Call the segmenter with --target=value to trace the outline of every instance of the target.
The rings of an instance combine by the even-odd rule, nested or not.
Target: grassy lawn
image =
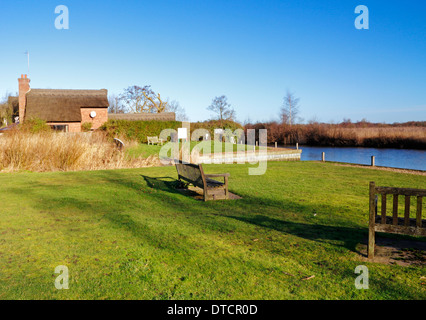
[[[205,165],[206,173],[230,173],[230,191],[243,197],[239,200],[218,201],[205,203],[183,195],[174,189],[176,174],[175,167],[167,167],[81,172],[27,173],[0,173],[0,299],[426,299],[426,287],[420,278],[426,275],[424,266],[400,266],[366,262],[357,251],[357,245],[366,243],[368,214],[368,181],[374,181],[379,185],[419,188],[426,188],[426,180],[423,176],[334,165],[330,163],[308,162],[269,162],[266,174],[261,176],[248,176],[249,165]],[[54,285],[55,277],[54,270],[59,264],[69,267],[69,290],[57,290]],[[369,267],[369,290],[357,290],[353,284],[357,275],[353,272],[358,264]]]
[[[139,144],[133,147],[129,147],[126,151],[129,156],[133,158],[142,157],[147,157],[151,155],[158,155],[162,146],[157,145]],[[204,141],[200,142],[194,141],[190,141],[190,150],[192,151],[195,147],[199,148],[201,156],[204,152],[209,153],[215,153],[215,142]],[[226,143],[219,143],[219,147],[216,146],[220,152],[236,152],[244,148],[243,150],[253,150],[253,146],[245,145],[240,145],[224,142]],[[258,151],[259,146],[254,148]],[[180,148],[182,145],[180,143]]]

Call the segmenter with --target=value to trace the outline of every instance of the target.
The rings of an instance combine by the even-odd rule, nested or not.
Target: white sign
[[[188,135],[187,134],[187,128],[178,128],[178,139],[187,139]]]

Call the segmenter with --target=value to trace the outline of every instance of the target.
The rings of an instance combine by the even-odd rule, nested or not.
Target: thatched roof
[[[120,120],[139,121],[149,121],[153,120],[160,121],[175,121],[175,113],[173,112],[151,113],[144,112],[142,113],[131,113],[117,114],[109,113],[108,115],[108,119]]]
[[[87,107],[94,108],[106,108],[109,106],[106,89],[96,90],[69,90],[47,89],[31,89],[26,95],[26,108],[25,115],[26,119],[39,118],[49,122],[81,122],[81,108]]]

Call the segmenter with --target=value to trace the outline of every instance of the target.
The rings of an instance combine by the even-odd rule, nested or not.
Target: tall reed
[[[297,124],[291,126],[274,122],[269,122],[265,123],[245,124],[245,132],[248,129],[256,129],[256,133],[259,129],[268,129],[268,143],[272,144],[276,142],[280,144],[293,144],[297,143],[314,146],[333,146],[374,147],[426,149],[426,127],[424,124],[416,126],[387,125],[366,123],[354,124],[350,126],[343,124],[330,124],[313,122],[308,124]]]
[[[115,145],[103,132],[83,133],[57,133],[50,131],[42,131],[37,133],[33,133],[22,130],[15,130],[0,136],[0,171],[17,171],[21,170],[38,171],[65,171],[88,170],[113,169],[151,166],[160,164],[159,159],[153,156],[146,159],[128,157],[125,152],[119,150]],[[126,145],[132,144],[127,142]]]

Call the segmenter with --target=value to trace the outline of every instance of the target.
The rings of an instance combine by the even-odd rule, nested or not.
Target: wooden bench
[[[116,138],[113,139],[116,146],[120,151],[124,149],[124,144],[120,139]]]
[[[163,145],[164,142],[163,139],[160,139],[156,136],[150,136],[152,137],[147,136],[147,141],[148,145],[150,144],[154,145],[155,144]]]
[[[229,173],[219,174],[205,174],[201,164],[183,163],[179,161],[175,163],[178,175],[178,178],[180,181],[184,180],[194,185],[195,186],[203,189],[204,201],[210,200],[229,199],[228,184],[228,178],[230,175]],[[223,183],[212,179],[217,177],[223,177],[224,181]]]
[[[375,182],[370,182],[369,201],[369,230],[368,253],[368,258],[374,258],[375,250],[375,232],[391,233],[426,237],[426,220],[422,218],[422,197],[426,195],[426,190],[422,189],[400,188],[375,186]],[[398,217],[398,202],[399,196],[404,196],[405,205],[404,212],[404,217]],[[416,218],[410,218],[410,207],[411,197],[417,197],[416,202],[417,209],[416,212]],[[387,195],[392,195],[393,203],[392,212],[392,216],[387,216]],[[377,211],[378,195],[381,194],[381,212],[379,216]]]

